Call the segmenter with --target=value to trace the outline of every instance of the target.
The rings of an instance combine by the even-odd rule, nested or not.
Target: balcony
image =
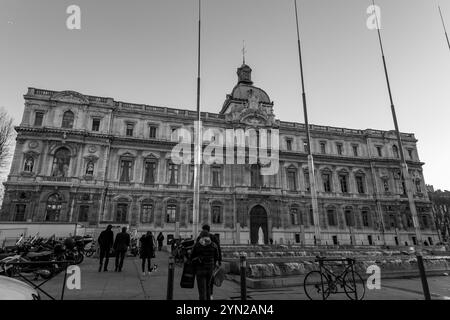
[[[71,182],[71,178],[69,177],[55,177],[49,176],[45,176],[41,178],[43,179],[43,181],[61,182]]]

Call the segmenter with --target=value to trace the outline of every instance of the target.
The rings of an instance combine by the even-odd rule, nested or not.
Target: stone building
[[[165,235],[188,236],[192,230],[193,164],[175,164],[171,158],[171,150],[179,142],[178,129],[183,126],[192,128],[196,115],[195,111],[121,102],[107,97],[88,96],[72,91],[59,92],[30,88],[24,96],[25,107],[21,123],[17,128],[17,144],[10,173],[5,186],[6,190],[1,215],[2,221],[76,221],[95,228],[111,223],[127,225],[138,230],[164,231]],[[260,175],[260,164],[201,165],[200,223],[208,222],[224,243],[256,243],[259,229],[263,230],[265,242],[314,244],[314,232],[308,178],[305,126],[300,123],[281,121],[274,116],[274,104],[265,91],[253,85],[250,66],[242,65],[238,70],[238,82],[227,97],[219,113],[201,113],[204,127],[219,130],[242,128],[279,129],[279,171],[273,175]],[[416,240],[407,198],[401,181],[399,153],[394,131],[360,130],[311,125],[312,149],[314,153],[322,240],[322,244],[412,245]],[[430,203],[425,187],[422,168],[413,134],[402,134],[408,165],[414,181],[414,195],[423,236],[430,243],[438,241]]]
[[[429,198],[432,203],[432,210],[437,229],[439,233],[440,240],[444,242],[450,242],[450,191],[446,190],[445,191],[439,190],[435,191],[433,187],[427,185],[427,189]]]

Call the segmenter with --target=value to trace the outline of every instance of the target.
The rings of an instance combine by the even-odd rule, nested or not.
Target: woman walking
[[[147,231],[147,233],[143,235],[140,239],[140,257],[142,261],[142,273],[144,276],[152,271],[151,264],[151,259],[154,255],[155,248],[154,245],[154,239],[152,234],[151,231]],[[148,273],[146,273],[145,268],[146,260],[148,265],[147,267]]]
[[[218,248],[216,244],[211,240],[209,232],[205,231],[201,231],[200,235],[196,244],[194,245],[191,257],[194,264],[197,280],[197,284],[199,295],[199,300],[211,300],[210,283],[212,279],[213,273],[215,267],[218,262],[219,258]]]

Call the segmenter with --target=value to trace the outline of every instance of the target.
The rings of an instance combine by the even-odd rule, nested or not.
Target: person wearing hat
[[[210,288],[210,284],[213,274],[214,269],[219,260],[219,254],[217,245],[211,240],[210,233],[204,229],[200,234],[200,235],[196,243],[193,248],[191,256],[192,261],[195,267],[195,272],[197,280],[197,286],[199,294],[199,300],[210,300],[211,296]]]
[[[100,249],[100,263],[99,267],[98,272],[102,272],[103,260],[105,259],[104,269],[103,270],[104,272],[108,271],[107,269],[109,260],[109,256],[112,245],[113,247],[114,237],[112,229],[112,225],[108,225],[106,229],[100,233],[100,235],[97,242],[98,242]]]

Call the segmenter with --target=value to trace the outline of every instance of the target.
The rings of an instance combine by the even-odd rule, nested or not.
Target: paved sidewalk
[[[65,290],[64,300],[165,300],[167,291],[168,260],[170,255],[166,252],[157,252],[157,258],[152,259],[152,264],[158,264],[158,270],[146,276],[141,275],[141,259],[127,256],[122,273],[111,271],[98,273],[98,258],[88,258],[80,265],[81,273],[81,290]],[[395,300],[423,300],[422,286],[419,278],[412,279],[381,279],[381,290],[366,290],[365,300],[380,300],[384,299]],[[246,289],[251,300],[307,300],[302,286],[259,290]],[[432,299],[450,299],[450,276],[429,277],[428,280]],[[214,300],[240,300],[240,284],[233,281],[225,280],[221,287],[214,287]],[[184,289],[179,286],[182,270],[178,265],[175,269],[174,288],[174,300],[198,300],[198,288]],[[60,274],[42,287],[59,300],[64,275]],[[347,300],[345,294],[329,296],[329,300]],[[110,270],[114,270],[114,257],[110,261]],[[41,294],[43,300],[48,298]]]

